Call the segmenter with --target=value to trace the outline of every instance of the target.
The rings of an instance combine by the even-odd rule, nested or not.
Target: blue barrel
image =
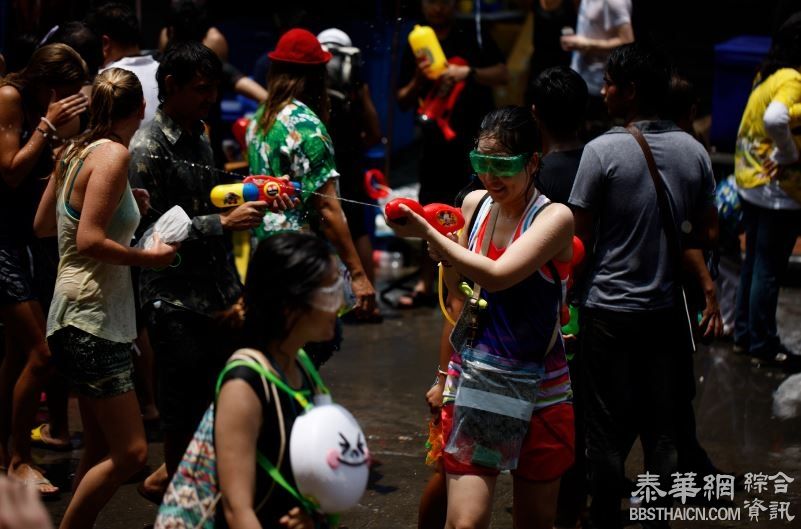
[[[767,36],[751,36],[745,35],[736,37],[715,46],[714,81],[712,107],[712,122],[710,142],[720,151],[733,153],[739,126],[752,86],[755,75],[771,44],[771,38]]]

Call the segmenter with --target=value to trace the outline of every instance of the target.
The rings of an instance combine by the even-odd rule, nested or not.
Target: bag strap
[[[693,332],[693,322],[688,307],[686,295],[681,281],[682,257],[681,245],[675,228],[676,223],[664,183],[659,174],[652,151],[641,131],[632,124],[625,128],[636,140],[643,152],[656,192],[658,205],[660,212],[662,228],[665,235],[674,271],[674,287],[676,299],[676,303],[681,302],[688,327],[688,343],[694,353],[696,349],[695,338]]]
[[[479,201],[469,222],[468,227],[466,232],[469,239],[473,231],[473,229],[480,214],[481,209],[490,197],[489,192],[486,192]]]
[[[496,226],[500,208],[497,204],[493,203],[490,207],[490,211],[487,228],[484,233],[482,239],[482,243],[480,251],[480,255],[485,256],[487,255],[489,248]],[[472,299],[476,301],[480,298],[481,286],[476,281],[473,287]]]
[[[632,135],[639,145],[644,155],[656,192],[658,205],[660,213],[663,232],[665,233],[669,252],[675,268],[676,282],[678,285],[678,277],[681,265],[681,248],[677,233],[672,227],[676,225],[665,186],[663,181],[659,174],[652,151],[641,131],[635,125],[629,125],[626,130]]]

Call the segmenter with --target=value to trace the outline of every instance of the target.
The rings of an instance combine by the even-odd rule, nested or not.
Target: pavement
[[[427,435],[428,410],[423,397],[435,375],[437,342],[442,320],[438,308],[399,312],[386,308],[383,325],[347,325],[343,348],[320,371],[338,401],[356,416],[368,437],[369,447],[378,464],[373,468],[367,492],[357,507],[342,516],[341,525],[348,528],[416,528],[418,499],[432,471],[424,465],[424,445]],[[770,519],[770,501],[788,502],[790,516],[801,516],[801,419],[781,420],[772,415],[773,393],[788,376],[775,369],[755,366],[748,358],[734,354],[729,343],[723,342],[701,347],[695,362],[698,391],[696,403],[699,439],[718,467],[729,472],[774,475],[780,471],[794,479],[785,494],[776,494],[772,485],[763,491],[737,492],[732,507],[740,511],[740,521],[673,521],[672,528],[772,528],[801,527],[801,517],[794,522]],[[140,529],[155,519],[156,507],[138,496],[133,480],[120,489],[101,514],[95,527],[107,529]],[[781,291],[779,317],[780,331],[786,345],[801,352],[801,288],[786,288]],[[36,459],[55,484],[68,491],[70,476],[77,465],[80,450],[64,453],[35,450]],[[506,474],[499,478],[491,528],[511,528],[511,478]],[[627,475],[634,480],[642,468],[642,456],[638,443],[627,461]],[[47,501],[47,508],[57,524],[71,496],[64,492],[57,501]],[[161,462],[162,446],[155,436],[149,447],[148,468],[155,468]],[[746,503],[756,499],[762,500],[765,510],[756,509],[759,521],[750,520]],[[80,434],[80,424],[74,400],[71,404],[71,421],[77,439]]]

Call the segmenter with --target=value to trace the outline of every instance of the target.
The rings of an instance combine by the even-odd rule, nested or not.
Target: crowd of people
[[[349,35],[332,28],[318,35],[297,27],[284,32],[270,53],[266,79],[249,79],[230,66],[226,38],[201,15],[192,1],[177,2],[156,54],[142,54],[138,18],[127,4],[108,3],[46,35],[24,61],[10,56],[0,83],[0,319],[6,339],[0,374],[0,464],[11,482],[0,479],[0,508],[14,495],[40,527],[48,526],[28,491],[50,496],[62,493],[33,462],[31,442],[56,450],[71,449],[66,401],[76,394],[83,427],[83,448],[61,529],[89,528],[122,483],[141,472],[147,460],[146,424],[159,424],[164,436],[164,462],[137,485],[138,494],[160,506],[156,527],[330,527],[333,519],[311,509],[295,490],[286,436],[312,396],[327,391],[317,371],[343,344],[343,306],[361,320],[380,323],[365,203],[341,203],[340,196],[364,201],[359,156],[382,136],[368,83],[346,79],[326,66],[333,60],[359,61]],[[452,63],[434,80],[430,60],[404,49],[395,96],[402,109],[415,110],[425,97],[446,97],[457,85],[464,87],[449,116],[454,140],[433,122],[422,123],[419,203],[441,202],[459,207],[466,223],[458,234],[446,235],[405,205],[403,221],[388,221],[396,236],[423,240],[420,279],[399,307],[433,306],[439,268],[445,317],[437,354],[436,382],[425,395],[431,411],[428,463],[434,470],[419,502],[419,528],[489,528],[496,480],[506,469],[512,472],[515,528],[622,527],[621,500],[631,493],[624,466],[636,438],[643,444],[645,470],[668,481],[672,473],[721,474],[695,435],[693,357],[699,340],[733,330],[734,349],[771,368],[799,371],[801,358],[780,342],[776,322],[779,286],[798,233],[801,180],[797,127],[801,106],[801,12],[783,23],[755,80],[739,131],[734,164],[745,244],[733,322],[721,317],[714,265],[721,244],[714,174],[709,155],[692,128],[697,99],[662,51],[634,39],[630,0],[539,1],[532,8],[542,24],[524,105],[495,108],[491,88],[510,82],[504,57],[488,32],[457,20],[454,0],[421,0],[422,15]],[[209,192],[233,176],[222,169],[219,106],[221,90],[235,90],[259,103],[243,137],[248,173],[280,176],[295,190],[219,210]],[[187,215],[186,236],[169,242],[148,230],[175,205]],[[234,263],[232,234],[247,233],[254,246],[244,282]],[[46,392],[49,422],[35,425],[41,392]],[[186,489],[211,485],[220,492],[213,502]]]

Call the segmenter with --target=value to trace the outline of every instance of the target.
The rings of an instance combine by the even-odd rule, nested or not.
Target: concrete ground
[[[368,490],[358,506],[342,517],[342,525],[348,528],[416,528],[418,499],[431,472],[423,463],[428,414],[423,396],[434,376],[436,364],[436,345],[442,319],[438,309],[422,309],[400,313],[386,309],[386,321],[380,325],[351,325],[346,327],[344,348],[324,367],[322,373],[337,400],[357,417],[367,435],[371,452],[380,463],[373,471]],[[798,418],[782,422],[772,416],[772,394],[787,376],[777,370],[755,367],[748,358],[733,355],[730,344],[720,343],[701,349],[696,358],[698,393],[696,401],[699,438],[719,468],[740,473],[762,473],[773,475],[780,471],[795,479],[786,495],[776,496],[771,489],[761,494],[737,492],[733,506],[740,508],[755,496],[763,500],[766,508],[770,501],[788,501],[791,515],[801,515],[801,454],[801,430]],[[107,529],[139,529],[154,520],[156,507],[139,497],[132,482],[123,486],[101,514],[96,527]],[[789,346],[801,351],[801,296],[798,288],[787,288],[781,294],[779,321],[783,338]],[[37,450],[36,459],[47,471],[54,483],[66,490],[81,451],[59,453]],[[673,528],[757,527],[762,528],[801,527],[801,518],[793,522],[769,521],[769,511],[760,511],[759,522],[749,521],[748,510],[742,509],[740,522],[673,522]],[[511,527],[511,481],[508,475],[500,477],[491,527],[500,529]],[[48,508],[57,523],[71,496],[65,492],[58,500],[48,502]],[[633,479],[642,467],[640,447],[636,446],[627,463],[628,474]],[[150,444],[149,466],[154,469],[161,461],[162,444],[155,441]],[[76,433],[80,428],[74,402],[71,408]]]

